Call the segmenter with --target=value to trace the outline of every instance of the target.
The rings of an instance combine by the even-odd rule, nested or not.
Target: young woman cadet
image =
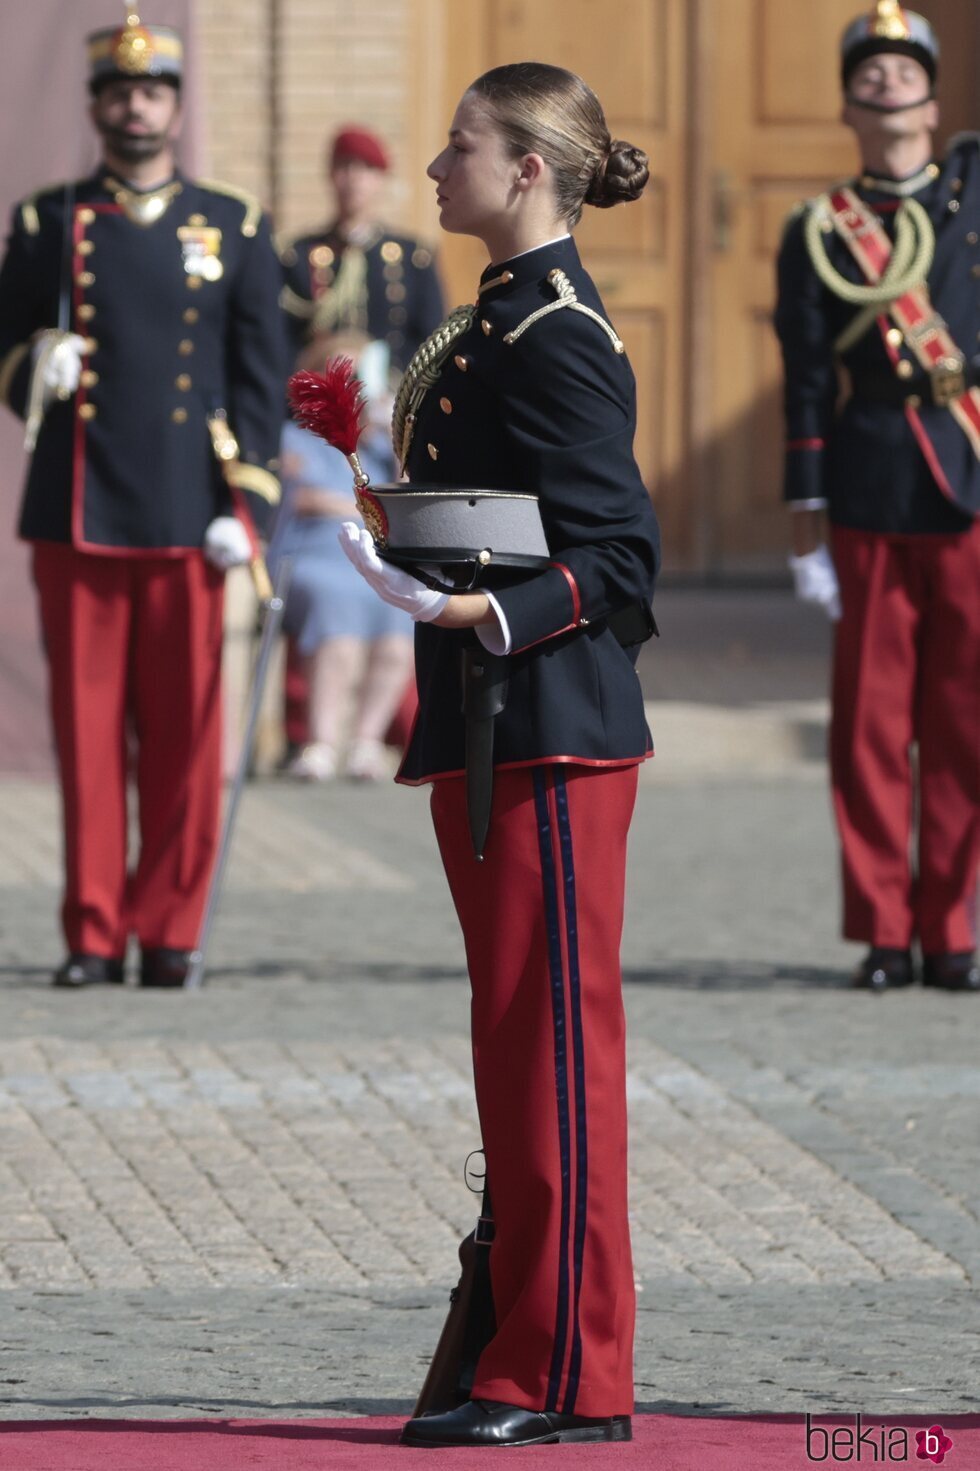
[[[557,67],[524,62],[488,71],[466,91],[454,116],[447,145],[430,166],[444,229],[482,239],[489,255],[474,309],[461,309],[419,350],[431,385],[420,402],[411,365],[396,428],[396,449],[412,482],[526,491],[537,495],[552,561],[545,569],[489,578],[487,590],[444,596],[378,559],[367,531],[341,533],[349,556],[382,595],[415,617],[420,712],[398,780],[431,784],[435,831],[465,940],[471,982],[475,1083],[496,1226],[490,1264],[497,1330],[479,1359],[471,1399],[456,1411],[412,1419],[402,1438],[411,1445],[517,1445],[559,1440],[627,1440],[631,1434],[634,1291],[627,1218],[624,1028],[619,963],[627,832],[635,800],[638,765],[652,752],[635,665],[636,645],[650,630],[649,606],[660,553],[656,520],[633,456],[635,386],[631,368],[569,234],[587,203],[602,207],[639,198],[648,176],[646,155],[610,137],[599,101],[580,78]],[[508,689],[494,729],[492,814],[483,862],[475,862],[468,822],[460,670],[468,649],[479,667],[501,657]]]

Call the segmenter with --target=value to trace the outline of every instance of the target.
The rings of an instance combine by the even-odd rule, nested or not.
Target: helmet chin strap
[[[866,100],[859,99],[849,92],[845,93],[845,100],[847,104],[853,107],[881,114],[897,114],[918,108],[934,100],[934,92],[930,91],[926,96],[913,102],[896,105],[888,105]]]

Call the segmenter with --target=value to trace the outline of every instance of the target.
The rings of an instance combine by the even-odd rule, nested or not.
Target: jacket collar
[[[570,236],[521,254],[501,263],[493,263],[486,268],[480,277],[479,300],[494,299],[543,280],[549,271],[557,267],[568,273],[581,267],[581,263],[574,239]]]

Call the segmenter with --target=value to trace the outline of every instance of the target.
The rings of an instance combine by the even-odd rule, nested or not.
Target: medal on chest
[[[220,257],[222,233],[218,227],[184,225],[177,228],[177,235],[181,245],[184,271],[188,276],[213,282],[221,278],[224,268]]]

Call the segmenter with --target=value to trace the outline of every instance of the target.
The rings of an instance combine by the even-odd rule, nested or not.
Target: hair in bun
[[[601,159],[584,197],[584,203],[600,208],[606,208],[622,203],[630,202],[640,197],[649,179],[649,163],[647,153],[622,140],[612,140],[605,156]]]
[[[574,72],[544,63],[522,62],[497,67],[481,75],[468,90],[480,99],[514,157],[538,153],[551,167],[559,216],[573,227],[580,218],[585,202],[603,208],[639,198],[649,176],[647,155],[623,141],[612,141],[601,105],[592,89]]]

